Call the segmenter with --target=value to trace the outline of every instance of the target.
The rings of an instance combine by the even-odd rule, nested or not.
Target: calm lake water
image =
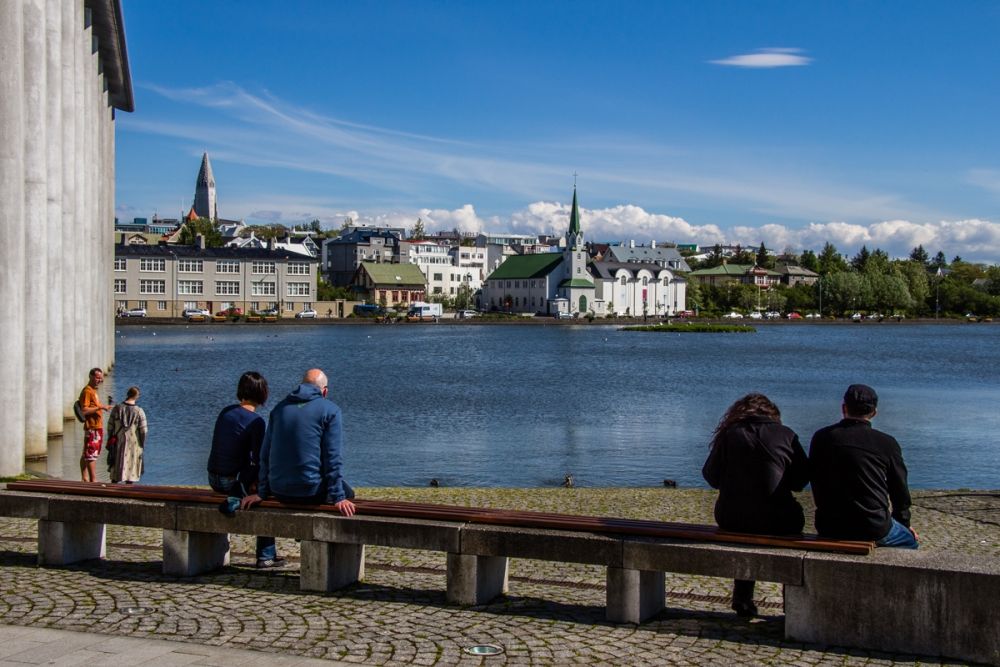
[[[856,325],[764,325],[753,335],[635,333],[599,326],[210,326],[126,326],[119,329],[116,366],[107,387],[119,400],[129,385],[139,385],[150,428],[143,483],[205,483],[205,467],[215,416],[234,399],[236,381],[243,371],[255,369],[267,376],[273,393],[267,409],[295,387],[304,369],[318,365],[330,376],[330,397],[344,408],[346,439],[346,478],[359,486],[426,485],[434,477],[444,486],[557,486],[570,473],[580,486],[651,486],[670,478],[685,486],[704,486],[700,473],[711,432],[728,404],[749,391],[763,391],[782,408],[784,422],[798,432],[806,448],[812,431],[838,419],[842,392],[853,381],[874,385],[881,398],[876,427],[895,435],[903,448],[913,488],[999,488],[1000,325],[903,325],[867,323]],[[66,444],[63,467],[75,477],[76,437]]]

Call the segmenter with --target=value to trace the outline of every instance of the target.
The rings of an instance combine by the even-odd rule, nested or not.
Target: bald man
[[[333,504],[342,515],[351,516],[355,513],[354,492],[341,474],[343,433],[341,408],[326,398],[328,391],[328,378],[320,368],[307,371],[298,387],[271,411],[261,450],[257,493],[244,498],[240,505],[245,510],[265,499],[272,497],[284,503],[307,504]]]

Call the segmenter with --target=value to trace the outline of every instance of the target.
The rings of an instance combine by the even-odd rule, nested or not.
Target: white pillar
[[[74,109],[76,82],[76,41],[79,28],[76,22],[78,2],[62,1],[61,6],[62,94],[61,98],[63,199],[61,230],[63,249],[60,268],[63,282],[61,315],[63,328],[62,363],[62,375],[63,381],[60,402],[63,419],[73,419],[72,406],[77,388],[76,335],[79,330],[75,317],[76,255],[77,241],[73,232],[74,228],[76,207],[76,116]]]
[[[24,431],[25,387],[23,367],[25,326],[23,300],[25,260],[22,246],[24,235],[24,128],[22,98],[23,94],[23,11],[21,2],[14,0],[0,1],[0,42],[3,46],[3,57],[0,61],[0,217],[6,242],[0,244],[0,291],[6,295],[14,295],[12,306],[5,315],[0,343],[0,375],[10,382],[4,392],[4,400],[0,401],[0,422],[4,427],[0,432],[0,475],[14,475],[23,471],[24,455]]]
[[[46,364],[47,344],[47,300],[48,286],[46,220],[48,212],[47,182],[46,103],[46,33],[45,0],[21,0],[23,9],[24,107],[24,163],[25,191],[23,253],[23,291],[19,301],[25,312],[24,330],[25,340],[23,377],[25,392],[31,391],[24,404],[25,454],[31,456],[45,455],[47,445],[47,411],[39,407],[48,393],[48,376]]]
[[[46,0],[46,125],[46,158],[48,179],[47,202],[47,216],[44,235],[48,269],[44,278],[49,290],[46,314],[47,341],[46,371],[49,382],[44,398],[46,402],[46,430],[49,435],[61,434],[63,430],[64,381],[63,370],[63,293],[62,246],[63,224],[62,97],[62,2],[58,0]]]
[[[88,336],[89,332],[85,304],[89,303],[84,259],[86,255],[84,228],[86,224],[85,171],[86,150],[85,145],[86,127],[84,117],[85,95],[84,88],[86,53],[89,48],[85,43],[89,38],[89,31],[85,29],[84,6],[82,0],[74,0],[74,60],[75,64],[73,114],[75,129],[74,154],[75,206],[70,234],[74,256],[73,293],[74,326],[77,332],[71,339],[74,349],[74,376],[78,388],[86,381],[86,368],[94,364],[88,364],[87,352],[89,345]]]

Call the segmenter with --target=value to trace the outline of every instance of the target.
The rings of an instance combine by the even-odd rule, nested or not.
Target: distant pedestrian
[[[714,433],[708,458],[702,470],[706,482],[720,491],[715,507],[714,514],[719,527],[727,531],[774,535],[800,534],[804,525],[803,509],[791,493],[803,489],[809,482],[808,459],[795,432],[782,424],[779,408],[763,394],[751,393],[734,402],[721,419]],[[755,582],[751,580],[735,580],[733,589],[732,608],[739,616],[752,617],[758,614],[753,600]]]
[[[125,400],[111,410],[108,420],[108,464],[111,482],[129,484],[138,482],[144,470],[144,449],[148,429],[145,412],[135,404],[141,394],[138,387],[133,386],[128,389]]]
[[[85,482],[96,482],[96,462],[101,452],[104,436],[102,412],[112,409],[110,405],[101,404],[96,390],[103,382],[105,373],[99,368],[90,369],[88,384],[81,390],[79,401],[83,416],[84,430],[84,436],[83,449],[80,461],[81,479]]]
[[[265,420],[256,412],[267,402],[269,394],[268,382],[259,372],[249,371],[240,376],[236,394],[238,402],[223,409],[216,420],[207,468],[209,483],[213,490],[231,497],[243,498],[256,492],[259,471],[260,451],[266,428]],[[282,567],[286,559],[277,556],[275,538],[270,536],[258,536],[256,540],[256,567],[261,568]]]

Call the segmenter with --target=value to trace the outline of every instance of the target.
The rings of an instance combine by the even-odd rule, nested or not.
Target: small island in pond
[[[660,324],[623,327],[619,330],[628,331],[658,332],[675,333],[755,333],[757,329],[748,325],[699,323],[670,323],[668,324]]]

